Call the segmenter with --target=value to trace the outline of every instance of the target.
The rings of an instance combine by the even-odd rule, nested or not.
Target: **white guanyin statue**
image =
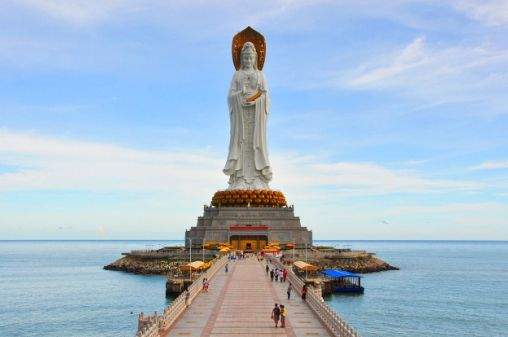
[[[245,42],[241,48],[239,69],[234,74],[228,96],[228,102],[230,117],[230,134],[229,153],[223,172],[230,177],[228,190],[245,189],[269,189],[268,184],[272,177],[272,173],[268,156],[266,130],[270,101],[266,79],[262,70],[258,69],[258,53],[255,46],[252,42]]]

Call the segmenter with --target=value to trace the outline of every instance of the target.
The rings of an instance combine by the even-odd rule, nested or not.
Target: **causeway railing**
[[[160,337],[161,333],[165,333],[185,310],[195,297],[199,294],[202,289],[202,282],[205,277],[210,280],[218,270],[224,267],[228,260],[227,254],[213,262],[211,267],[198,278],[168,306],[164,310],[163,315],[158,315],[156,311],[153,315],[146,316],[141,312],[138,318],[138,331],[135,336],[138,337]]]
[[[361,337],[359,333],[344,320],[324,301],[320,292],[319,293],[312,287],[308,287],[307,292],[306,301],[311,309],[315,312],[318,317],[333,335],[337,337]],[[301,295],[303,287],[305,283],[295,274],[291,268],[288,268],[281,263],[279,259],[271,256],[267,256],[270,262],[280,268],[284,268],[288,269],[288,280],[296,291]]]

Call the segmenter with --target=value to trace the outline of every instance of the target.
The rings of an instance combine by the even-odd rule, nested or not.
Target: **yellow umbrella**
[[[180,268],[181,271],[188,271],[190,270],[195,271],[203,268],[205,264],[203,261],[193,261],[195,262],[188,263],[184,265],[181,265]]]
[[[318,267],[315,266],[307,263],[303,261],[296,261],[292,264],[294,264],[294,266],[301,270],[306,271],[317,271]]]

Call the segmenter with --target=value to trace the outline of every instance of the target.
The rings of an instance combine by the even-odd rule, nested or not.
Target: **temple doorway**
[[[268,239],[267,235],[232,235],[230,238],[230,243],[234,249],[245,251],[257,251],[263,249],[267,245]]]

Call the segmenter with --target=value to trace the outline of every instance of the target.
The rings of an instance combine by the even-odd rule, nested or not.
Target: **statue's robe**
[[[230,182],[230,188],[235,188],[234,183],[238,177],[243,177],[243,156],[245,155],[244,142],[245,133],[244,130],[245,124],[243,118],[244,109],[252,109],[252,107],[244,107],[242,104],[243,99],[242,94],[243,83],[241,77],[241,71],[236,71],[232,80],[228,96],[228,102],[230,117],[230,137],[229,152],[226,164],[222,172],[231,177]],[[254,158],[255,168],[260,174],[264,187],[268,188],[267,182],[272,179],[272,173],[268,156],[266,132],[267,121],[270,105],[270,101],[266,79],[262,71],[256,69],[257,79],[257,85],[263,94],[255,100],[254,110],[255,116],[253,138],[252,144],[254,148]],[[247,180],[252,177],[245,177]]]

